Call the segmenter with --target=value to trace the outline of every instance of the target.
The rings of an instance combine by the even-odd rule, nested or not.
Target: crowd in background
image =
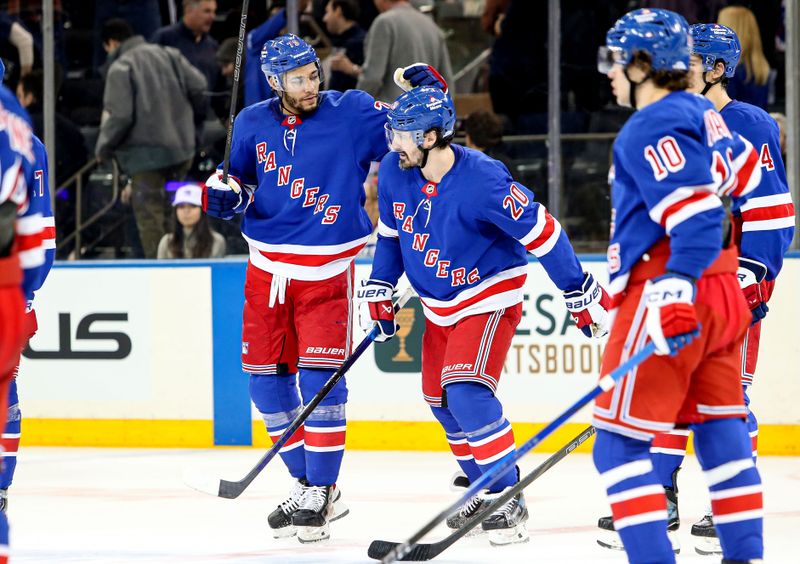
[[[247,252],[236,222],[209,220],[201,211],[197,187],[222,160],[234,69],[241,1],[218,0],[54,0],[56,81],[55,156],[56,210],[59,258],[89,257],[206,258]],[[546,150],[543,142],[514,142],[514,135],[546,134],[548,98],[548,3],[519,0],[301,0],[301,34],[313,44],[323,62],[326,90],[364,89],[381,101],[391,102],[400,92],[392,80],[393,69],[422,60],[436,66],[450,83],[459,116],[459,134],[464,143],[500,160],[541,198],[546,196]],[[732,97],[778,112],[783,110],[784,40],[783,1],[675,0],[562,0],[561,86],[562,130],[566,133],[615,133],[630,113],[613,105],[607,79],[596,71],[597,46],[604,42],[606,31],[620,15],[636,7],[662,7],[682,13],[690,23],[717,21],[737,31],[743,47],[740,65],[728,88]],[[42,6],[40,1],[0,0],[0,55],[7,65],[6,81],[31,115],[36,134],[43,138]],[[576,239],[604,242],[608,224],[606,180],[608,145],[573,143],[564,153],[572,175],[564,180],[566,199],[562,222]],[[238,108],[270,98],[271,93],[259,67],[258,55],[264,42],[287,31],[286,1],[251,0]],[[102,217],[83,231],[80,250],[74,244],[76,206],[84,219],[101,209]],[[123,186],[116,198],[112,191],[112,161],[119,165]],[[457,73],[489,47],[489,57],[471,73]],[[375,199],[375,170],[365,185],[371,202]],[[78,196],[74,176],[81,176],[84,188]]]

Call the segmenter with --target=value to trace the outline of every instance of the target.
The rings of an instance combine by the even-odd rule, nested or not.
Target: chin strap
[[[426,166],[429,155],[431,149],[427,149],[419,148],[422,152],[422,160],[418,168],[422,169]]]
[[[630,77],[628,73],[628,69],[627,66],[624,70],[624,74],[629,83],[630,87],[630,100],[632,109],[637,109],[636,98],[636,86],[640,85],[647,81],[651,77],[650,72],[643,78],[641,82],[637,83],[633,81]]]
[[[710,82],[706,80],[707,71],[702,74],[704,85],[705,85],[702,91],[701,90],[701,95],[705,96],[710,89],[714,86],[722,82],[724,75],[715,81]]]

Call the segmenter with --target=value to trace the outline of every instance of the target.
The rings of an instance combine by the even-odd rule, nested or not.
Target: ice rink
[[[365,555],[371,539],[402,541],[453,500],[447,484],[456,464],[449,453],[347,451],[339,484],[352,513],[331,525],[332,540],[322,544],[300,545],[295,539],[273,540],[265,517],[288,491],[290,481],[280,461],[275,460],[238,500],[225,500],[203,495],[183,485],[182,476],[187,468],[207,473],[212,478],[240,479],[263,453],[257,449],[177,450],[65,448],[21,448],[15,482],[10,491],[12,562],[159,563],[187,562],[202,563],[339,563],[374,562]],[[624,562],[623,554],[602,549],[595,542],[596,517],[609,512],[589,455],[572,453],[525,490],[530,509],[530,543],[503,548],[490,547],[485,537],[463,539],[437,558],[436,562],[461,563],[519,562],[562,563]],[[800,458],[764,457],[758,462],[765,482],[767,563],[795,563],[796,536],[800,526]],[[719,562],[717,558],[695,555],[689,532],[690,524],[702,515],[706,501],[703,481],[695,458],[688,458],[679,479],[682,520],[680,562]],[[524,459],[523,472],[532,468],[547,456],[533,453]],[[437,540],[446,534],[442,526],[429,540]]]

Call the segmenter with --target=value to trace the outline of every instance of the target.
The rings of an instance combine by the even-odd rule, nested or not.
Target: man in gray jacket
[[[195,114],[202,114],[205,107],[206,78],[175,49],[147,43],[142,36],[135,36],[125,20],[113,19],[105,23],[102,30],[103,47],[110,54],[104,93],[104,109],[95,153],[98,159],[105,160],[115,156],[124,172],[131,176],[132,189],[123,192],[123,199],[130,198],[146,258],[155,258],[159,241],[167,228],[169,202],[164,188],[166,181],[183,179],[190,167],[195,151],[195,123],[202,123],[202,119],[195,119]]]
[[[424,62],[438,69],[452,88],[454,84],[450,60],[443,33],[431,18],[421,13],[405,0],[374,0],[375,5],[381,13],[373,22],[366,36],[364,47],[365,61],[362,68],[353,65],[353,74],[359,74],[357,88],[367,92],[377,99],[388,102],[395,100],[403,91],[394,83],[393,76],[395,69],[408,66],[416,62]]]

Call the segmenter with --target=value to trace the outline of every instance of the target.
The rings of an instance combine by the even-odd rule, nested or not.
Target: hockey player
[[[747,138],[759,153],[759,163],[762,170],[761,182],[745,199],[733,199],[732,237],[739,254],[738,279],[753,316],[742,348],[741,377],[748,419],[748,430],[751,438],[753,457],[756,457],[758,427],[756,417],[749,408],[748,388],[752,383],[757,362],[762,320],[769,309],[767,303],[772,293],[776,278],[782,267],[783,257],[791,242],[794,231],[794,209],[786,180],[785,170],[781,155],[778,124],[760,107],[731,99],[726,90],[727,81],[734,75],[741,52],[739,40],[734,31],[720,24],[695,24],[690,27],[692,42],[689,90],[706,96],[722,116],[728,127]],[[673,483],[684,457],[688,436],[687,430],[656,436],[651,450],[654,466],[664,486],[677,492],[677,484]],[[710,513],[692,526],[691,533],[696,539],[696,551],[701,554],[722,553]]]
[[[242,367],[250,376],[250,396],[263,417],[270,437],[275,441],[301,411],[303,401],[311,400],[349,354],[351,341],[350,301],[352,296],[353,260],[368,239],[373,227],[364,209],[365,195],[363,186],[371,161],[379,160],[386,152],[384,129],[386,106],[357,89],[346,92],[319,91],[323,71],[312,47],[296,36],[286,35],[266,43],[261,54],[261,68],[277,97],[244,108],[235,120],[228,183],[223,185],[220,170],[207,180],[202,202],[206,213],[226,219],[243,212],[242,232],[251,249],[246,278],[243,318]],[[296,482],[288,498],[269,515],[268,522],[276,537],[297,535],[300,542],[312,542],[329,538],[328,522],[347,513],[336,485],[345,445],[347,386],[343,378],[279,452]],[[425,64],[406,68],[405,80],[441,83],[437,73]]]
[[[725,213],[719,196],[744,197],[760,183],[758,154],[747,140],[729,130],[709,100],[687,93],[689,61],[689,30],[684,18],[670,11],[641,9],[628,13],[614,24],[600,53],[601,71],[607,73],[618,103],[638,109],[621,130],[614,144],[612,178],[612,234],[608,252],[610,288],[617,311],[600,370],[604,374],[652,341],[658,352],[596,401],[593,421],[598,430],[593,459],[607,491],[615,525],[631,563],[675,561],[667,533],[668,515],[665,494],[648,452],[654,435],[680,425],[693,429],[697,454],[711,491],[712,505],[726,563],[750,562],[763,557],[761,480],[752,459],[739,373],[739,351],[751,318],[736,278],[738,264],[736,248],[724,242],[722,223]]]
[[[495,394],[508,350],[522,314],[523,288],[528,268],[527,252],[535,255],[557,287],[564,292],[566,305],[583,334],[598,337],[607,334],[609,297],[590,274],[584,272],[560,223],[535,199],[531,191],[513,180],[504,164],[471,149],[452,144],[456,115],[451,99],[439,89],[422,86],[400,96],[389,111],[386,129],[391,152],[382,160],[379,177],[379,235],[370,280],[362,282],[357,294],[360,322],[366,331],[376,322],[381,331],[377,341],[389,340],[397,330],[390,296],[403,271],[420,297],[426,320],[422,346],[422,394],[445,431],[451,449],[467,478],[472,482],[497,461],[515,450],[513,431]],[[527,509],[520,493],[481,523],[492,544],[500,545],[527,541]],[[447,523],[456,529],[482,506],[518,481],[517,471],[509,471],[484,494],[469,501]]]
[[[41,227],[40,223],[23,215],[28,208],[27,187],[32,184],[35,159],[32,143],[33,134],[27,116],[11,92],[5,86],[0,86],[0,328],[0,420],[6,420],[8,390],[14,369],[28,331],[25,313],[23,283],[32,278],[44,262]],[[0,564],[7,562],[8,552],[8,522],[5,512],[0,512]],[[0,62],[0,77],[4,70]]]
[[[26,303],[26,317],[27,329],[26,340],[31,338],[37,330],[36,312],[33,307],[34,295],[41,288],[52,266],[55,256],[55,226],[48,182],[47,154],[44,144],[34,135],[32,140],[35,158],[34,181],[27,187],[28,207],[22,217],[31,228],[41,227],[44,262],[39,268],[25,271],[23,286]],[[19,356],[16,364],[12,371],[12,377],[9,384],[7,418],[0,442],[3,448],[3,462],[0,474],[0,511],[7,511],[8,499],[8,491],[15,473],[21,429],[21,411],[19,405],[16,380],[19,370]]]

